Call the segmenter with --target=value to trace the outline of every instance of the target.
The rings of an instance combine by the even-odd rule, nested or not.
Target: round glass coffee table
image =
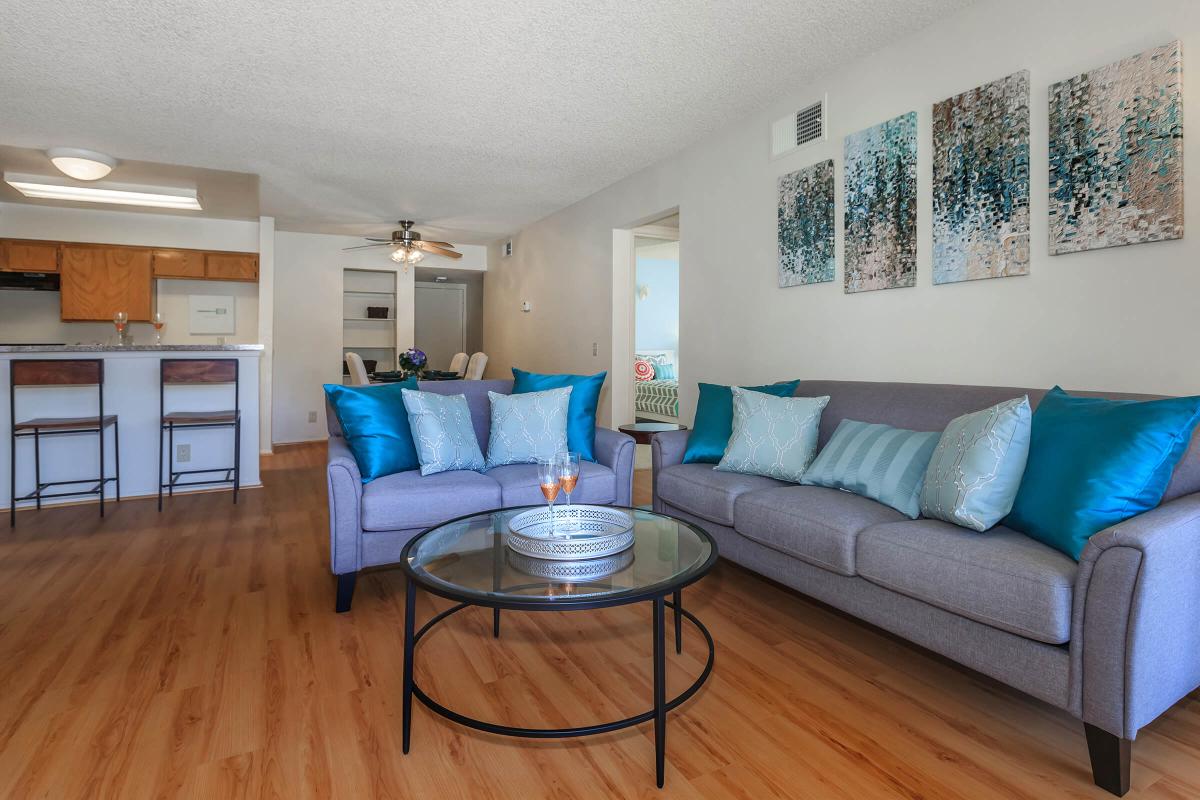
[[[509,520],[529,506],[461,517],[425,531],[405,545],[400,562],[407,577],[403,697],[403,752],[409,753],[413,696],[442,717],[481,731],[517,737],[560,738],[606,733],[654,720],[657,785],[664,785],[666,715],[692,697],[707,680],[714,663],[714,640],[699,619],[682,605],[682,589],[706,575],[718,558],[717,545],[707,532],[676,518],[640,509],[622,508],[634,518],[634,546],[615,555],[588,561],[550,561],[521,555],[505,545]],[[651,709],[622,719],[573,728],[523,728],[479,720],[460,714],[427,695],[414,681],[414,652],[417,644],[434,626],[466,607],[479,606],[493,608],[493,636],[500,637],[500,610],[539,611],[585,611],[647,601],[653,606],[653,700]],[[697,679],[685,690],[673,698],[666,698],[665,659],[665,610],[668,606],[674,613],[675,652],[682,652],[681,624],[685,617],[704,637],[708,650],[705,667]],[[417,629],[415,623],[416,587],[457,602]]]

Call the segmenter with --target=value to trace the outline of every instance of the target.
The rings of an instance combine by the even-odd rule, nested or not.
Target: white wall
[[[613,229],[637,224],[678,205],[681,231],[681,417],[692,418],[697,381],[753,383],[796,377],[1047,386],[1169,393],[1200,393],[1200,364],[1194,332],[1200,285],[1200,202],[1186,203],[1187,239],[1050,258],[1047,245],[1047,85],[1176,38],[1183,40],[1185,106],[1199,107],[1193,54],[1200,53],[1200,4],[1178,0],[1144,0],[1132,14],[1128,3],[1115,0],[1015,0],[976,6],[814,83],[751,117],[518,233],[512,258],[493,258],[485,301],[485,341],[495,374],[516,362],[529,369],[591,372],[611,364]],[[1021,69],[1031,70],[1031,276],[936,286],[931,285],[931,104]],[[919,114],[918,286],[846,296],[842,290],[841,181],[843,136],[913,109]],[[837,282],[779,290],[776,280],[776,179],[781,175],[832,156],[839,186]],[[828,92],[829,140],[775,161],[767,159],[769,123]],[[1195,147],[1186,147],[1185,190],[1195,200],[1200,187]],[[534,313],[519,313],[521,299],[534,301]],[[591,357],[591,341],[599,342],[599,357]]]

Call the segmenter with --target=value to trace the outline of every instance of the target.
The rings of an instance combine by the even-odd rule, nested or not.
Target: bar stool
[[[158,510],[162,512],[163,488],[172,496],[175,487],[233,483],[233,504],[237,503],[240,484],[240,441],[241,421],[239,405],[239,376],[237,359],[162,359],[160,363],[160,425]],[[234,462],[232,466],[192,470],[174,470],[174,434],[176,430],[231,427],[234,431]],[[166,387],[171,386],[219,384],[233,383],[233,410],[165,412]],[[225,476],[220,479],[179,482],[182,476],[224,472]],[[164,436],[170,453],[167,482],[163,482],[163,454]]]
[[[98,495],[100,516],[104,517],[104,490],[108,482],[116,483],[116,500],[120,502],[119,424],[117,415],[104,415],[104,363],[102,359],[13,359],[10,364],[10,527],[15,527],[17,502],[33,500],[40,511],[43,499]],[[40,444],[43,437],[85,434],[97,433],[99,441],[99,478],[54,481],[42,481]],[[96,416],[70,417],[40,417],[18,422],[16,416],[17,388],[84,386],[97,386],[98,412]],[[34,491],[19,497],[16,493],[16,458],[17,440],[24,438],[33,438],[35,485]],[[104,429],[113,427],[115,477],[105,477],[105,442]],[[94,482],[96,486],[85,490],[45,493],[48,488]]]

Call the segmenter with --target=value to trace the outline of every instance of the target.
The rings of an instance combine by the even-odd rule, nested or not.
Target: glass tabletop
[[[407,545],[401,560],[407,573],[425,587],[459,600],[518,605],[568,605],[574,602],[592,604],[628,602],[660,595],[686,585],[704,575],[716,560],[716,546],[708,533],[686,522],[645,510],[622,508],[634,521],[634,545],[617,555],[578,561],[555,561],[524,556],[505,545],[510,520],[531,506],[479,514],[454,520],[425,532]]]

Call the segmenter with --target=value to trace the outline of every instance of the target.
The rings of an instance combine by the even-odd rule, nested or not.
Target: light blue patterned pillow
[[[920,495],[926,470],[941,434],[937,432],[918,432],[846,419],[841,422],[831,438],[804,475],[802,484],[841,489],[879,501],[915,520],[920,514]]]
[[[820,418],[831,397],[777,397],[733,386],[733,426],[731,438],[716,470],[761,475],[798,484],[816,453]]]
[[[474,432],[468,403],[464,395],[445,395],[404,389],[402,394],[420,464],[420,472],[424,476],[451,470],[482,470],[485,463]]]
[[[659,364],[655,364],[655,379],[660,380],[677,380],[678,378],[676,365],[673,363],[663,363]]]
[[[920,499],[922,516],[938,519],[981,532],[993,527],[1010,512],[1023,476],[1029,452],[1032,414],[1028,398],[1022,397],[953,419],[942,434],[928,466]]]
[[[488,391],[491,408],[491,426],[486,461],[486,469],[509,464],[535,463],[541,458],[551,458],[567,450],[567,415],[572,387],[516,394],[504,394]]]

